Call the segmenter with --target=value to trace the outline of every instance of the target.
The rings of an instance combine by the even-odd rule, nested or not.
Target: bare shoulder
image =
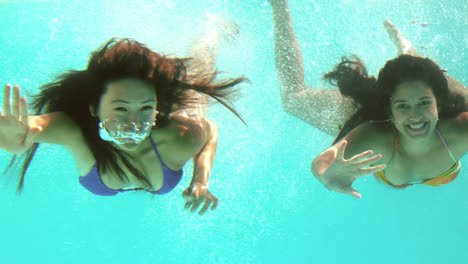
[[[169,124],[160,128],[154,128],[152,134],[153,139],[157,145],[158,150],[166,164],[170,165],[174,168],[181,168],[187,161],[195,156],[199,152],[210,137],[210,133],[216,133],[216,127],[214,123],[205,118],[197,116],[190,116],[184,113],[177,113],[176,115],[172,114],[169,118]]]
[[[32,116],[28,119],[31,126],[41,126],[43,129],[41,133],[35,138],[36,143],[44,143],[61,145],[63,147],[72,154],[76,163],[78,169],[81,175],[86,174],[89,170],[90,166],[95,163],[95,159],[79,125],[66,114],[62,112],[55,112],[37,116]]]
[[[371,150],[376,154],[381,154],[385,157],[381,160],[385,162],[391,158],[393,151],[396,134],[394,128],[392,124],[388,122],[382,123],[371,123],[367,122],[367,123],[362,124],[351,131],[345,138],[348,142],[348,145],[346,153],[346,158],[349,158],[355,155],[366,151]]]
[[[216,130],[216,126],[213,122],[206,118],[200,116],[192,115],[189,116],[188,114],[182,111],[181,113],[175,113],[171,114],[170,118],[170,122],[167,129],[167,137],[171,138],[175,142],[186,147],[190,148],[199,149],[205,142],[207,138]]]
[[[452,137],[455,139],[460,139],[465,138],[468,134],[468,112],[463,112],[456,117],[450,119],[440,120],[438,125],[441,132],[445,137]]]
[[[463,112],[456,118],[456,122],[459,130],[461,131],[459,132],[465,133],[465,136],[468,132],[468,112]]]
[[[468,112],[463,112],[456,117],[451,119],[443,120],[439,121],[439,127],[440,131],[444,138],[446,140],[452,151],[458,153],[460,157],[464,155],[468,150]]]
[[[34,116],[30,117],[29,121],[31,126],[42,126],[43,132],[35,139],[40,143],[46,143],[64,145],[68,145],[83,144],[84,140],[81,132],[81,128],[66,114],[62,112],[55,112],[38,116]]]

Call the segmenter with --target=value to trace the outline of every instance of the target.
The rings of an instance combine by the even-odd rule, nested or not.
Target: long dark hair
[[[343,57],[341,62],[337,65],[333,71],[324,75],[324,78],[332,84],[338,87],[343,95],[351,97],[355,102],[357,109],[356,113],[348,120],[344,124],[333,145],[349,133],[351,130],[359,125],[368,121],[385,121],[391,119],[390,104],[390,99],[396,88],[401,82],[412,80],[419,80],[424,82],[432,88],[435,97],[438,105],[439,118],[444,119],[454,117],[467,110],[465,100],[463,96],[450,92],[447,82],[443,72],[438,65],[428,58],[422,58],[405,54],[388,61],[385,65],[379,72],[378,79],[368,76],[367,71],[363,63],[357,56],[347,57]]]
[[[199,68],[196,72],[204,72],[195,76],[188,76],[186,66],[191,62],[192,58],[170,58],[152,51],[142,44],[134,40],[128,39],[111,39],[100,49],[93,52],[88,63],[87,69],[80,71],[73,70],[59,76],[55,82],[47,84],[40,88],[40,92],[34,99],[32,104],[36,115],[54,112],[64,112],[79,126],[83,135],[95,158],[98,170],[103,173],[110,171],[115,172],[121,180],[128,181],[127,177],[116,161],[121,160],[125,167],[139,179],[144,182],[151,188],[151,184],[142,173],[131,164],[129,157],[115,148],[108,142],[104,141],[99,137],[98,126],[99,120],[90,113],[90,106],[96,109],[108,83],[119,79],[132,78],[143,80],[153,86],[157,95],[158,118],[157,127],[162,127],[168,124],[170,111],[176,106],[183,107],[193,103],[192,98],[187,95],[194,91],[209,96],[222,104],[242,120],[230,101],[229,96],[235,91],[233,87],[247,80],[243,78],[228,79],[220,81],[216,79],[217,71],[205,71]],[[22,165],[21,176],[18,185],[18,193],[20,193],[24,185],[24,178],[29,165],[39,145],[35,143],[32,148],[21,157]],[[14,155],[8,168],[19,163]]]

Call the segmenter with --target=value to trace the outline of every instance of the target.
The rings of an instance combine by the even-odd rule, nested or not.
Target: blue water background
[[[378,183],[370,176],[359,179],[354,185],[364,195],[360,200],[327,190],[313,179],[309,169],[311,160],[331,144],[333,138],[284,113],[281,106],[274,60],[272,13],[267,1],[166,0],[155,1],[0,1],[0,83],[18,84],[31,93],[67,69],[84,69],[90,53],[112,37],[132,37],[165,54],[186,55],[190,43],[200,30],[204,14],[218,14],[233,19],[242,28],[238,46],[226,45],[221,48],[217,67],[233,76],[247,76],[252,83],[242,87],[242,98],[235,104],[247,123],[247,127],[221,106],[213,105],[208,116],[218,124],[220,135],[217,154],[210,182],[210,189],[221,200],[218,209],[201,218],[184,211],[181,193],[190,182],[192,165],[187,163],[182,183],[170,194],[156,197],[143,193],[130,193],[111,198],[94,196],[78,184],[78,175],[71,156],[60,147],[45,145],[40,148],[29,170],[23,195],[15,196],[15,177],[2,177],[0,193],[0,263],[468,263],[468,230],[467,157],[462,159],[464,170],[453,183],[440,187],[415,186],[404,190],[395,190]],[[396,51],[381,23],[387,18],[396,24],[422,54],[433,59],[453,77],[467,85],[468,5],[467,1],[414,1],[374,0],[310,1],[291,0],[291,10],[304,56],[307,85],[327,88],[320,76],[334,66],[342,55],[354,53],[364,60],[371,74],[375,75],[387,60],[396,56]],[[0,166],[5,167],[11,155],[0,151]]]

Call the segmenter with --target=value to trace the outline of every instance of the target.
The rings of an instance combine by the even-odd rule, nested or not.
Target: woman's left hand
[[[183,198],[186,200],[185,209],[190,209],[190,213],[195,213],[201,204],[204,203],[203,208],[197,213],[201,216],[204,215],[207,210],[211,207],[211,211],[215,210],[218,204],[218,199],[209,191],[207,186],[200,183],[194,183],[182,193]]]

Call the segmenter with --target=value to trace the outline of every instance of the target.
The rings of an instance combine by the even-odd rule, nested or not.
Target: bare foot
[[[418,53],[409,40],[408,41],[405,37],[397,27],[388,20],[384,20],[384,25],[390,38],[396,46],[398,51],[398,55],[405,54],[407,54],[415,56],[419,56]]]

